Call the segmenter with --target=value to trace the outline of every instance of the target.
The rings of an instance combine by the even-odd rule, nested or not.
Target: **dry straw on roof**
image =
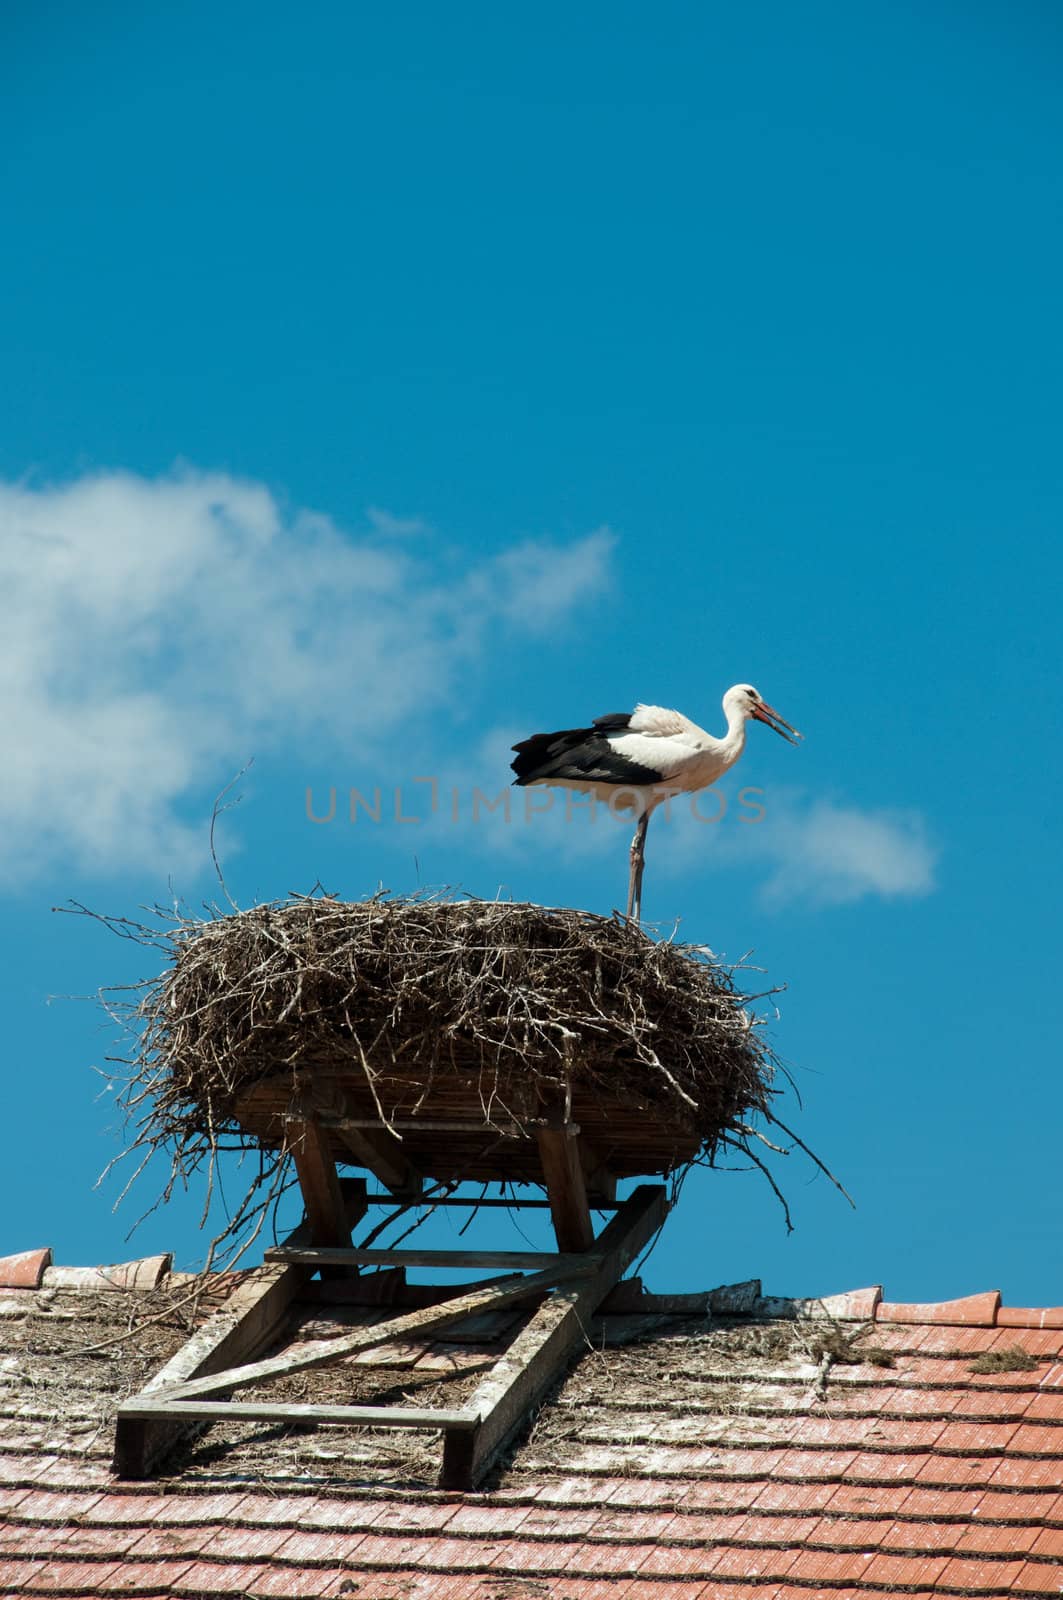
[[[351,903],[316,894],[199,920],[175,915],[153,929],[106,918],[116,930],[163,948],[168,959],[160,976],[145,986],[131,1009],[137,1037],[121,1099],[135,1126],[135,1149],[167,1147],[180,1175],[213,1158],[218,1147],[252,1144],[236,1110],[256,1084],[282,1079],[304,1093],[323,1076],[343,1072],[366,1085],[382,1120],[416,1111],[426,1095],[464,1084],[488,1119],[519,1117],[579,1094],[619,1108],[628,1106],[686,1131],[692,1155],[711,1163],[725,1146],[740,1147],[751,1159],[752,1118],[781,1127],[771,1111],[775,1061],[731,973],[702,948],[658,940],[616,918],[533,905],[420,897]]]

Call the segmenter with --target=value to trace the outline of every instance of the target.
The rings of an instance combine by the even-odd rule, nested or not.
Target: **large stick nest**
[[[713,1163],[723,1147],[738,1147],[759,1167],[752,1138],[779,1150],[753,1124],[782,1126],[772,1109],[777,1062],[749,1005],[735,974],[704,948],[655,939],[619,919],[535,905],[416,897],[351,903],[316,894],[201,919],[163,912],[156,927],[104,918],[115,930],[166,952],[164,970],[128,1004],[135,1040],[120,1101],[136,1127],[133,1149],[150,1154],[164,1146],[181,1178],[224,1148],[256,1146],[242,1109],[262,1085],[286,1084],[293,1097],[311,1098],[317,1084],[339,1078],[363,1085],[384,1125],[401,1113],[409,1129],[422,1105],[464,1094],[491,1120],[531,1118],[583,1096],[683,1131],[685,1159]]]
[[[690,1128],[710,1151],[725,1134],[744,1128],[752,1111],[767,1112],[773,1076],[771,1057],[727,971],[702,951],[653,940],[614,920],[578,911],[493,902],[370,901],[356,904],[320,897],[257,907],[183,932],[172,965],[145,1004],[144,1050],[165,1070],[155,1110],[180,1128],[227,1124],[250,1085],[279,1073],[310,1084],[316,1073],[346,1065],[370,1084],[385,1120],[394,1115],[412,1083],[427,1090],[449,1075],[456,1085],[475,1084],[482,1107],[508,1112],[525,1103],[533,1081],[543,1101],[556,1101],[582,1085],[609,1099],[643,1104]]]

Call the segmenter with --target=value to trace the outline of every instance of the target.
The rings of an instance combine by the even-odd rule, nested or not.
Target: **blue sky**
[[[1061,323],[1060,16],[1049,6],[657,5],[402,7],[100,4],[9,4],[0,27],[1,326],[0,542],[6,779],[0,789],[9,1146],[2,1176],[6,1249],[50,1242],[67,1262],[173,1247],[186,1265],[202,1254],[197,1191],[123,1235],[153,1195],[92,1186],[119,1139],[103,1066],[112,1041],[84,994],[143,975],[150,957],[50,908],[71,898],[119,915],[176,893],[193,905],[215,894],[205,836],[213,794],[254,754],[220,839],[230,890],[243,905],[322,882],[346,896],[440,884],[607,911],[623,900],[627,835],[607,819],[472,822],[471,788],[502,789],[512,739],[646,701],[677,707],[719,732],[724,688],[750,680],[807,735],[799,751],[754,728],[720,823],[653,823],[644,912],[788,985],[772,1035],[803,1090],[795,1125],[847,1183],[855,1212],[796,1155],[779,1170],[797,1222],[792,1238],[756,1174],[696,1174],[646,1270],[653,1287],[685,1289],[760,1275],[773,1293],[818,1294],[881,1281],[892,1299],[940,1299],[997,1286],[1012,1305],[1060,1301],[1058,926]],[[394,821],[394,787],[414,813],[426,774],[459,791],[458,820]],[[382,786],[382,822],[343,821],[343,794]],[[304,798],[338,787],[336,822],[308,822]],[[741,786],[764,790],[764,821],[742,825]]]

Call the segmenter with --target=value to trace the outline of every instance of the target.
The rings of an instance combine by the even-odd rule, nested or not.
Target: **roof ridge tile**
[[[877,1306],[875,1315],[877,1321],[896,1323],[933,1324],[974,1327],[995,1327],[1002,1294],[996,1289],[948,1301],[927,1303],[894,1303],[882,1301]]]
[[[0,1257],[0,1289],[36,1289],[40,1286],[45,1271],[52,1263],[52,1247],[40,1247]]]

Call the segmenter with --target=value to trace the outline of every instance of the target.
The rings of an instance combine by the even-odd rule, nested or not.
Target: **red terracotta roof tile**
[[[632,1552],[634,1559],[632,1565],[640,1578],[647,1579],[651,1577],[680,1579],[686,1577],[698,1577],[707,1578],[710,1570],[714,1570],[720,1554],[718,1550],[700,1547],[666,1545],[654,1547],[641,1547]],[[763,1570],[763,1560],[772,1558],[765,1552],[731,1551],[736,1557],[753,1558],[761,1562],[760,1566],[752,1567],[752,1571]]]
[[[298,1519],[305,1525],[316,1520],[329,1526],[349,1525],[355,1520],[361,1528],[371,1528],[377,1532],[411,1532],[438,1533],[448,1526],[458,1507],[452,1502],[419,1501],[406,1499],[390,1502],[351,1502],[326,1500],[319,1503],[319,1509]]]
[[[602,1477],[591,1479],[583,1473],[577,1476],[568,1475],[548,1478],[543,1484],[534,1483],[528,1491],[538,1503],[567,1504],[573,1502],[585,1503],[591,1499],[603,1500],[608,1498],[613,1489],[619,1486],[623,1480]]]
[[[988,1487],[1000,1463],[1000,1457],[984,1458],[975,1456],[935,1454],[926,1458],[925,1462],[917,1476],[917,1483],[936,1485],[943,1487]]]
[[[21,1485],[38,1481],[45,1476],[49,1477],[58,1460],[55,1456],[44,1457],[16,1454],[10,1454],[0,1452],[0,1485]]]
[[[582,1537],[606,1520],[618,1520],[624,1513],[617,1513],[615,1518],[609,1517],[606,1511],[532,1506],[524,1511],[520,1531],[524,1537],[561,1538],[565,1537],[574,1538]],[[662,1513],[666,1520],[669,1513]]]
[[[45,1270],[51,1263],[52,1252],[50,1246],[15,1253],[0,1258],[0,1289],[38,1289]]]
[[[1034,1562],[1023,1565],[1013,1581],[1014,1590],[1019,1593],[1041,1593],[1058,1595],[1063,1592],[1063,1576],[1058,1565],[1051,1563]]]
[[[485,1548],[484,1559],[475,1564],[490,1567],[493,1571],[519,1574],[564,1570],[570,1567],[588,1573],[603,1571],[632,1572],[637,1564],[629,1546],[590,1546],[565,1540],[525,1540],[517,1539],[495,1541]],[[461,1551],[445,1564],[456,1566],[463,1564]],[[597,1559],[600,1548],[602,1555],[601,1562]]]
[[[1052,1559],[1063,1563],[1063,1527],[1043,1529],[1037,1536],[1032,1546],[1032,1553],[1041,1558]]]
[[[173,1497],[156,1494],[114,1493],[99,1496],[92,1507],[92,1518],[94,1523],[120,1525],[146,1525],[159,1521],[166,1521],[166,1512],[174,1504]]]
[[[722,1586],[727,1578],[750,1579],[766,1577],[781,1578],[787,1575],[794,1563],[794,1552],[737,1548],[723,1548],[717,1551],[705,1553],[705,1561],[711,1572],[713,1581],[721,1586],[721,1592],[726,1593]]]
[[[688,1581],[678,1582],[656,1579],[650,1580],[636,1578],[624,1588],[624,1600],[709,1600],[713,1593],[712,1586]],[[612,1596],[606,1595],[601,1600],[613,1600]],[[568,1591],[566,1586],[564,1594],[567,1600]],[[760,1595],[763,1600],[765,1591],[761,1590]],[[562,1591],[558,1591],[559,1600]],[[728,1588],[729,1595],[733,1592]]]
[[[361,1550],[372,1536],[359,1533],[329,1532],[299,1530],[290,1533],[274,1553],[286,1563],[300,1565],[337,1566],[361,1561]],[[392,1553],[385,1558],[398,1564],[409,1555],[414,1555],[421,1545],[420,1536],[416,1536],[411,1541],[389,1541]],[[250,1544],[246,1553],[248,1559],[255,1559],[258,1553]]]
[[[754,1494],[751,1503],[756,1512],[773,1510],[783,1512],[820,1511],[832,1502],[832,1497],[841,1491],[835,1482],[820,1483],[772,1482],[764,1485],[753,1485]]]
[[[275,1554],[290,1537],[288,1529],[258,1529],[241,1526],[171,1525],[157,1525],[139,1533],[131,1549],[132,1556],[144,1558],[185,1555],[192,1559],[208,1551],[212,1557],[226,1557],[243,1561],[263,1561]],[[115,1529],[106,1529],[107,1537],[115,1537]]]
[[[691,1537],[705,1543],[739,1542],[743,1544],[770,1547],[788,1547],[809,1538],[819,1523],[815,1516],[752,1514],[744,1517],[713,1519],[706,1528],[704,1535],[700,1537],[695,1527],[689,1530]],[[670,1539],[687,1538],[687,1528],[681,1528],[678,1519],[667,1534]]]
[[[118,1529],[75,1525],[59,1527],[38,1524],[35,1531],[38,1541],[37,1552],[47,1553],[49,1548],[69,1560],[82,1557],[129,1555],[141,1536],[139,1529]],[[29,1529],[18,1529],[21,1544]]]
[[[958,1520],[975,1514],[985,1498],[985,1491],[982,1487],[964,1488],[916,1485],[905,1491],[893,1491],[897,1501],[892,1508],[883,1505],[882,1509],[891,1509],[898,1515],[915,1520],[929,1519]]]
[[[1063,1329],[1063,1307],[1043,1308],[1017,1308],[1001,1306],[998,1310],[996,1319],[998,1327],[1016,1327],[1046,1329]]]
[[[622,1539],[629,1542],[636,1540],[655,1540],[675,1537],[676,1524],[683,1522],[706,1527],[710,1524],[729,1522],[736,1525],[743,1520],[741,1516],[714,1518],[693,1515],[681,1519],[669,1510],[661,1509],[641,1513],[631,1509],[606,1507],[585,1531],[592,1534],[595,1540]],[[553,1531],[557,1534],[571,1536],[571,1525],[566,1521],[564,1525],[557,1523]],[[526,1523],[520,1531],[524,1536],[534,1530]]]
[[[874,1555],[865,1568],[863,1577],[866,1584],[883,1587],[914,1587],[935,1586],[939,1581],[942,1573],[948,1564],[948,1557],[942,1556],[917,1557],[896,1556],[881,1553]]]
[[[773,1488],[780,1494],[792,1488],[796,1494],[802,1486],[779,1484],[766,1486],[758,1480],[706,1480],[685,1485],[671,1485],[672,1495],[669,1503],[676,1505],[684,1511],[698,1509],[722,1511],[738,1511],[748,1509],[758,1502],[758,1498]]]
[[[775,1475],[800,1481],[817,1480],[825,1482],[840,1480],[851,1468],[857,1457],[858,1451],[834,1451],[808,1452],[792,1449],[785,1453],[770,1472],[764,1472],[762,1476]]]
[[[249,1493],[243,1496],[236,1511],[231,1514],[242,1523],[269,1525],[300,1525],[306,1508],[316,1503],[308,1497],[282,1494]],[[361,1508],[361,1501],[337,1502],[357,1514]],[[164,1510],[158,1520],[171,1520]],[[157,1513],[153,1511],[146,1514],[154,1519]]]
[[[1018,1523],[1002,1524],[987,1521],[974,1523],[963,1529],[955,1545],[956,1553],[960,1555],[983,1554],[1001,1556],[1024,1554],[1032,1550],[1041,1532],[1037,1527]]]
[[[878,1548],[890,1533],[891,1523],[885,1518],[834,1517],[828,1516],[808,1525],[803,1534],[797,1531],[792,1542],[810,1547],[834,1549],[841,1551],[858,1550],[862,1552]]]
[[[584,1480],[584,1497],[603,1502],[607,1500],[612,1505],[626,1504],[641,1507],[649,1505],[673,1504],[684,1488],[670,1481],[633,1477],[628,1479],[614,1479]]]
[[[85,1459],[31,1409],[0,1427],[0,1466],[13,1486],[0,1496],[10,1524],[0,1546],[42,1583],[48,1573],[89,1573],[97,1594],[121,1592],[105,1576],[117,1563],[122,1580],[134,1571],[140,1594],[317,1596],[378,1600],[517,1600],[522,1585],[542,1600],[857,1600],[898,1585],[906,1594],[962,1591],[985,1578],[1039,1595],[1063,1558],[1063,1338],[1052,1328],[958,1322],[878,1323],[871,1340],[897,1351],[893,1368],[836,1364],[817,1396],[815,1368],[776,1326],[768,1343],[717,1323],[684,1341],[670,1328],[658,1356],[654,1333],[608,1360],[628,1365],[623,1390],[592,1362],[577,1368],[561,1407],[544,1406],[531,1446],[519,1447],[501,1489],[460,1496],[391,1485],[374,1463],[360,1456],[350,1478],[333,1477],[331,1464],[272,1478],[260,1455],[245,1473],[238,1445],[192,1457],[196,1465],[164,1486],[119,1484],[107,1478],[107,1439]],[[1034,1348],[1040,1367],[1015,1374],[971,1374],[972,1355],[1017,1343]],[[35,1434],[56,1440],[63,1454],[13,1456],[10,1449]],[[655,1379],[664,1360],[673,1376],[667,1391]]]
[[[1032,1356],[1040,1358],[1057,1358],[1063,1349],[1063,1338],[1058,1331],[1029,1329],[1017,1330],[1004,1328],[998,1330],[991,1347],[996,1350],[1007,1350],[1018,1346]],[[1031,1374],[1025,1374],[1028,1382]]]
[[[1055,1458],[1005,1458],[995,1462],[989,1485],[993,1488],[1054,1489],[1058,1492],[1063,1472],[1059,1456]]]
[[[1018,1559],[993,1560],[986,1558],[953,1557],[939,1575],[940,1587],[977,1592],[987,1590],[1005,1593],[1014,1587],[1016,1579],[1023,1568],[1023,1562]]]
[[[512,1506],[498,1507],[488,1503],[462,1504],[448,1516],[444,1523],[448,1535],[477,1534],[494,1537],[511,1537],[528,1519],[530,1509]],[[563,1518],[554,1513],[554,1522],[568,1528],[571,1524],[571,1512]]]
[[[93,1593],[115,1585],[119,1578],[124,1584],[131,1569],[128,1563],[63,1561],[63,1559],[35,1563],[32,1573],[21,1580],[23,1586],[50,1594],[67,1593]],[[164,1574],[158,1586],[165,1589],[167,1578]]]
[[[876,1558],[872,1555],[853,1551],[838,1552],[804,1549],[796,1553],[785,1574],[790,1582],[820,1583],[834,1588],[844,1583],[859,1584],[863,1582],[871,1562]]]
[[[1046,1392],[1039,1392],[1029,1397],[1025,1412],[1026,1421],[1052,1421],[1063,1424],[1063,1389],[1054,1388]]]
[[[151,1514],[154,1522],[212,1524],[231,1519],[254,1522],[254,1514],[246,1514],[243,1508],[248,1501],[253,1505],[253,1498],[241,1492],[186,1495],[174,1494],[165,1497],[165,1510]],[[262,1496],[263,1501],[273,1504],[273,1498]]]
[[[935,1445],[939,1451],[977,1455],[988,1455],[1005,1450],[1021,1431],[1016,1423],[964,1423],[954,1422],[946,1425],[941,1431]]]
[[[972,1358],[994,1347],[1001,1333],[993,1326],[928,1325],[924,1326],[911,1325],[905,1331],[909,1349],[915,1354],[951,1360],[953,1374],[966,1370],[955,1364],[966,1358]]]
[[[359,1595],[364,1592],[365,1579],[347,1569],[324,1569],[317,1567],[303,1569],[269,1566],[262,1569],[254,1579],[253,1596],[272,1600],[315,1600],[347,1593],[351,1600],[359,1600]],[[375,1600],[388,1600],[387,1579],[374,1573]],[[361,1583],[362,1589],[350,1589],[351,1582]],[[414,1600],[407,1590],[404,1600]]]
[[[876,1418],[883,1416],[902,1421],[924,1417],[936,1417],[945,1420],[962,1401],[962,1395],[951,1389],[910,1387],[898,1381],[873,1385],[860,1384],[833,1376],[828,1395],[829,1415],[835,1418]]]
[[[1035,1523],[1053,1519],[1061,1508],[1061,1497],[1053,1491],[1004,1492],[997,1489],[979,1495],[977,1515],[986,1519],[1001,1522],[1013,1521]]]
[[[953,1420],[958,1421],[976,1420],[981,1418],[1005,1421],[1028,1416],[1030,1405],[1038,1396],[1016,1388],[1007,1389],[985,1387],[976,1389],[966,1389],[957,1393]]]
[[[149,1573],[157,1573],[164,1583],[176,1587],[178,1592],[199,1596],[226,1595],[247,1595],[258,1588],[258,1580],[263,1573],[262,1565],[247,1564],[203,1562],[186,1566],[179,1571],[168,1572],[165,1566],[139,1569],[129,1565],[122,1565],[122,1578],[132,1585],[143,1584],[153,1581]]]
[[[0,1593],[7,1595],[14,1595],[22,1590],[45,1567],[46,1563],[23,1560],[11,1560],[0,1558]]]
[[[563,1591],[555,1590],[556,1594],[563,1593],[566,1598],[571,1594],[571,1600],[630,1600],[634,1580],[619,1580],[577,1579],[565,1578]],[[684,1589],[688,1591],[687,1600],[697,1600],[705,1592],[700,1586],[683,1585]],[[649,1586],[645,1585],[640,1600],[645,1600]],[[518,1594],[513,1594],[510,1600],[525,1600]],[[534,1593],[529,1593],[526,1600],[536,1600]],[[459,1596],[455,1600],[464,1600]]]
[[[870,1451],[864,1451],[853,1457],[845,1475],[853,1482],[877,1482],[899,1484],[913,1484],[926,1469],[929,1463],[936,1463],[939,1458],[926,1455],[910,1455],[898,1452],[893,1453]]]
[[[1046,1456],[1058,1460],[1063,1453],[1063,1430],[1058,1426],[1022,1423],[1015,1431],[1009,1442],[1010,1449],[1016,1453],[1026,1455]]]
[[[172,1254],[168,1253],[111,1265],[73,1267],[49,1265],[42,1275],[42,1286],[49,1288],[67,1288],[82,1291],[90,1290],[111,1291],[149,1291],[157,1287],[169,1273],[172,1266]]]
[[[6,1513],[18,1508],[19,1521],[64,1522],[76,1517],[80,1518],[93,1513],[103,1497],[97,1492],[82,1494],[75,1492],[52,1493],[46,1490],[18,1490],[14,1503],[7,1503],[2,1507]]]
[[[937,1303],[921,1304],[879,1303],[876,1312],[876,1321],[912,1324],[942,1324],[964,1326],[994,1326],[1001,1297],[999,1291],[993,1290],[955,1300]]]
[[[933,1554],[941,1552],[955,1553],[960,1538],[969,1525],[961,1522],[917,1520],[899,1520],[886,1528],[881,1541],[882,1551],[894,1554]]]
[[[556,1552],[554,1565],[582,1573],[606,1575],[611,1573],[633,1575],[640,1573],[644,1562],[654,1547],[646,1542],[634,1544],[614,1544],[606,1541],[583,1545],[551,1546]],[[673,1568],[659,1569],[661,1573],[670,1572],[675,1575],[685,1570],[678,1564]],[[532,1561],[523,1570],[533,1574],[535,1568]],[[705,1557],[698,1552],[700,1567],[705,1567]],[[506,1562],[495,1562],[497,1568],[505,1568]]]

